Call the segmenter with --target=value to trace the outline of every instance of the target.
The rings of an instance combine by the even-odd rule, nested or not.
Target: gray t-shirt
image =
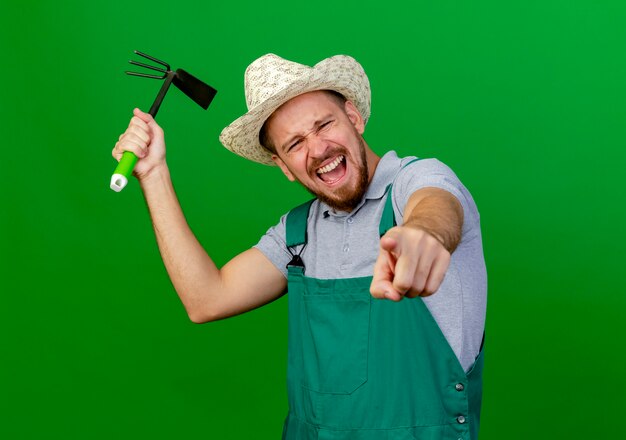
[[[379,254],[379,236],[378,229],[385,201],[385,188],[393,182],[392,198],[396,222],[401,225],[405,206],[412,193],[423,187],[436,187],[448,191],[458,199],[463,207],[464,217],[461,241],[451,257],[451,262],[442,284],[436,293],[423,299],[464,369],[470,368],[479,352],[483,335],[486,310],[487,279],[482,247],[482,243],[478,211],[471,195],[455,175],[446,165],[435,159],[423,159],[407,165],[414,157],[398,158],[395,152],[391,151],[382,157],[376,169],[375,174],[360,204],[351,213],[336,211],[318,200],[314,201],[310,208],[307,227],[308,243],[302,254],[308,277],[331,279],[372,276],[374,264]],[[287,277],[287,264],[292,260],[285,243],[285,214],[278,224],[270,228],[256,246]]]

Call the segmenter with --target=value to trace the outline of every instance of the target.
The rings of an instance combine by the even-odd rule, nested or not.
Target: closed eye
[[[296,140],[287,147],[286,148],[286,152],[290,152],[295,148],[299,146],[308,135],[308,134],[303,137],[302,137]],[[324,130],[330,127],[334,120],[329,120],[317,126],[316,131],[317,132],[323,131]]]
[[[287,151],[291,151],[291,150],[299,145],[302,141],[302,139],[299,139],[297,140],[289,146]]]
[[[334,121],[330,120],[326,122],[325,122],[319,126],[318,131],[320,131],[324,129],[325,128],[329,127],[329,125]]]

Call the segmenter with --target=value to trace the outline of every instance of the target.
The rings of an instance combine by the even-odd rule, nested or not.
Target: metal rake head
[[[164,67],[160,67],[131,60],[128,63],[141,67],[162,73],[159,75],[128,71],[124,72],[129,75],[155,79],[165,80],[149,112],[154,117],[155,117],[168,89],[172,83],[195,102],[206,110],[217,92],[215,89],[190,74],[182,69],[178,69],[175,71],[170,70],[170,65],[164,62],[142,52],[135,50],[134,53]]]
[[[166,68],[164,69],[156,66],[150,65],[132,60],[129,60],[129,63],[137,66],[149,69],[155,71],[162,72],[162,75],[158,75],[128,71],[124,72],[129,75],[157,79],[165,79],[170,71],[171,73],[170,65],[149,55],[136,50],[133,52],[138,55],[154,62]]]

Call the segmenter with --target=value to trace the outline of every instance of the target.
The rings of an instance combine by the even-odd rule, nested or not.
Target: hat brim
[[[350,57],[339,55],[322,61],[313,67],[308,75],[297,80],[273,95],[224,128],[220,135],[220,141],[229,150],[247,159],[266,165],[275,165],[271,153],[259,143],[259,133],[263,125],[273,112],[283,104],[293,98],[302,94],[319,90],[332,90],[341,94],[348,100],[354,103],[366,122],[370,117],[371,95],[369,81],[360,64]],[[340,62],[341,69],[336,68]]]

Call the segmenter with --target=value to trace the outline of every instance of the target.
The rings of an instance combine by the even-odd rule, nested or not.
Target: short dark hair
[[[267,122],[271,119],[271,115],[264,123],[259,132],[259,141],[262,146],[267,150],[273,154],[278,154],[275,146],[271,140],[267,131]],[[332,90],[320,90],[324,92],[343,109],[345,104],[347,100],[342,94],[336,91]]]

